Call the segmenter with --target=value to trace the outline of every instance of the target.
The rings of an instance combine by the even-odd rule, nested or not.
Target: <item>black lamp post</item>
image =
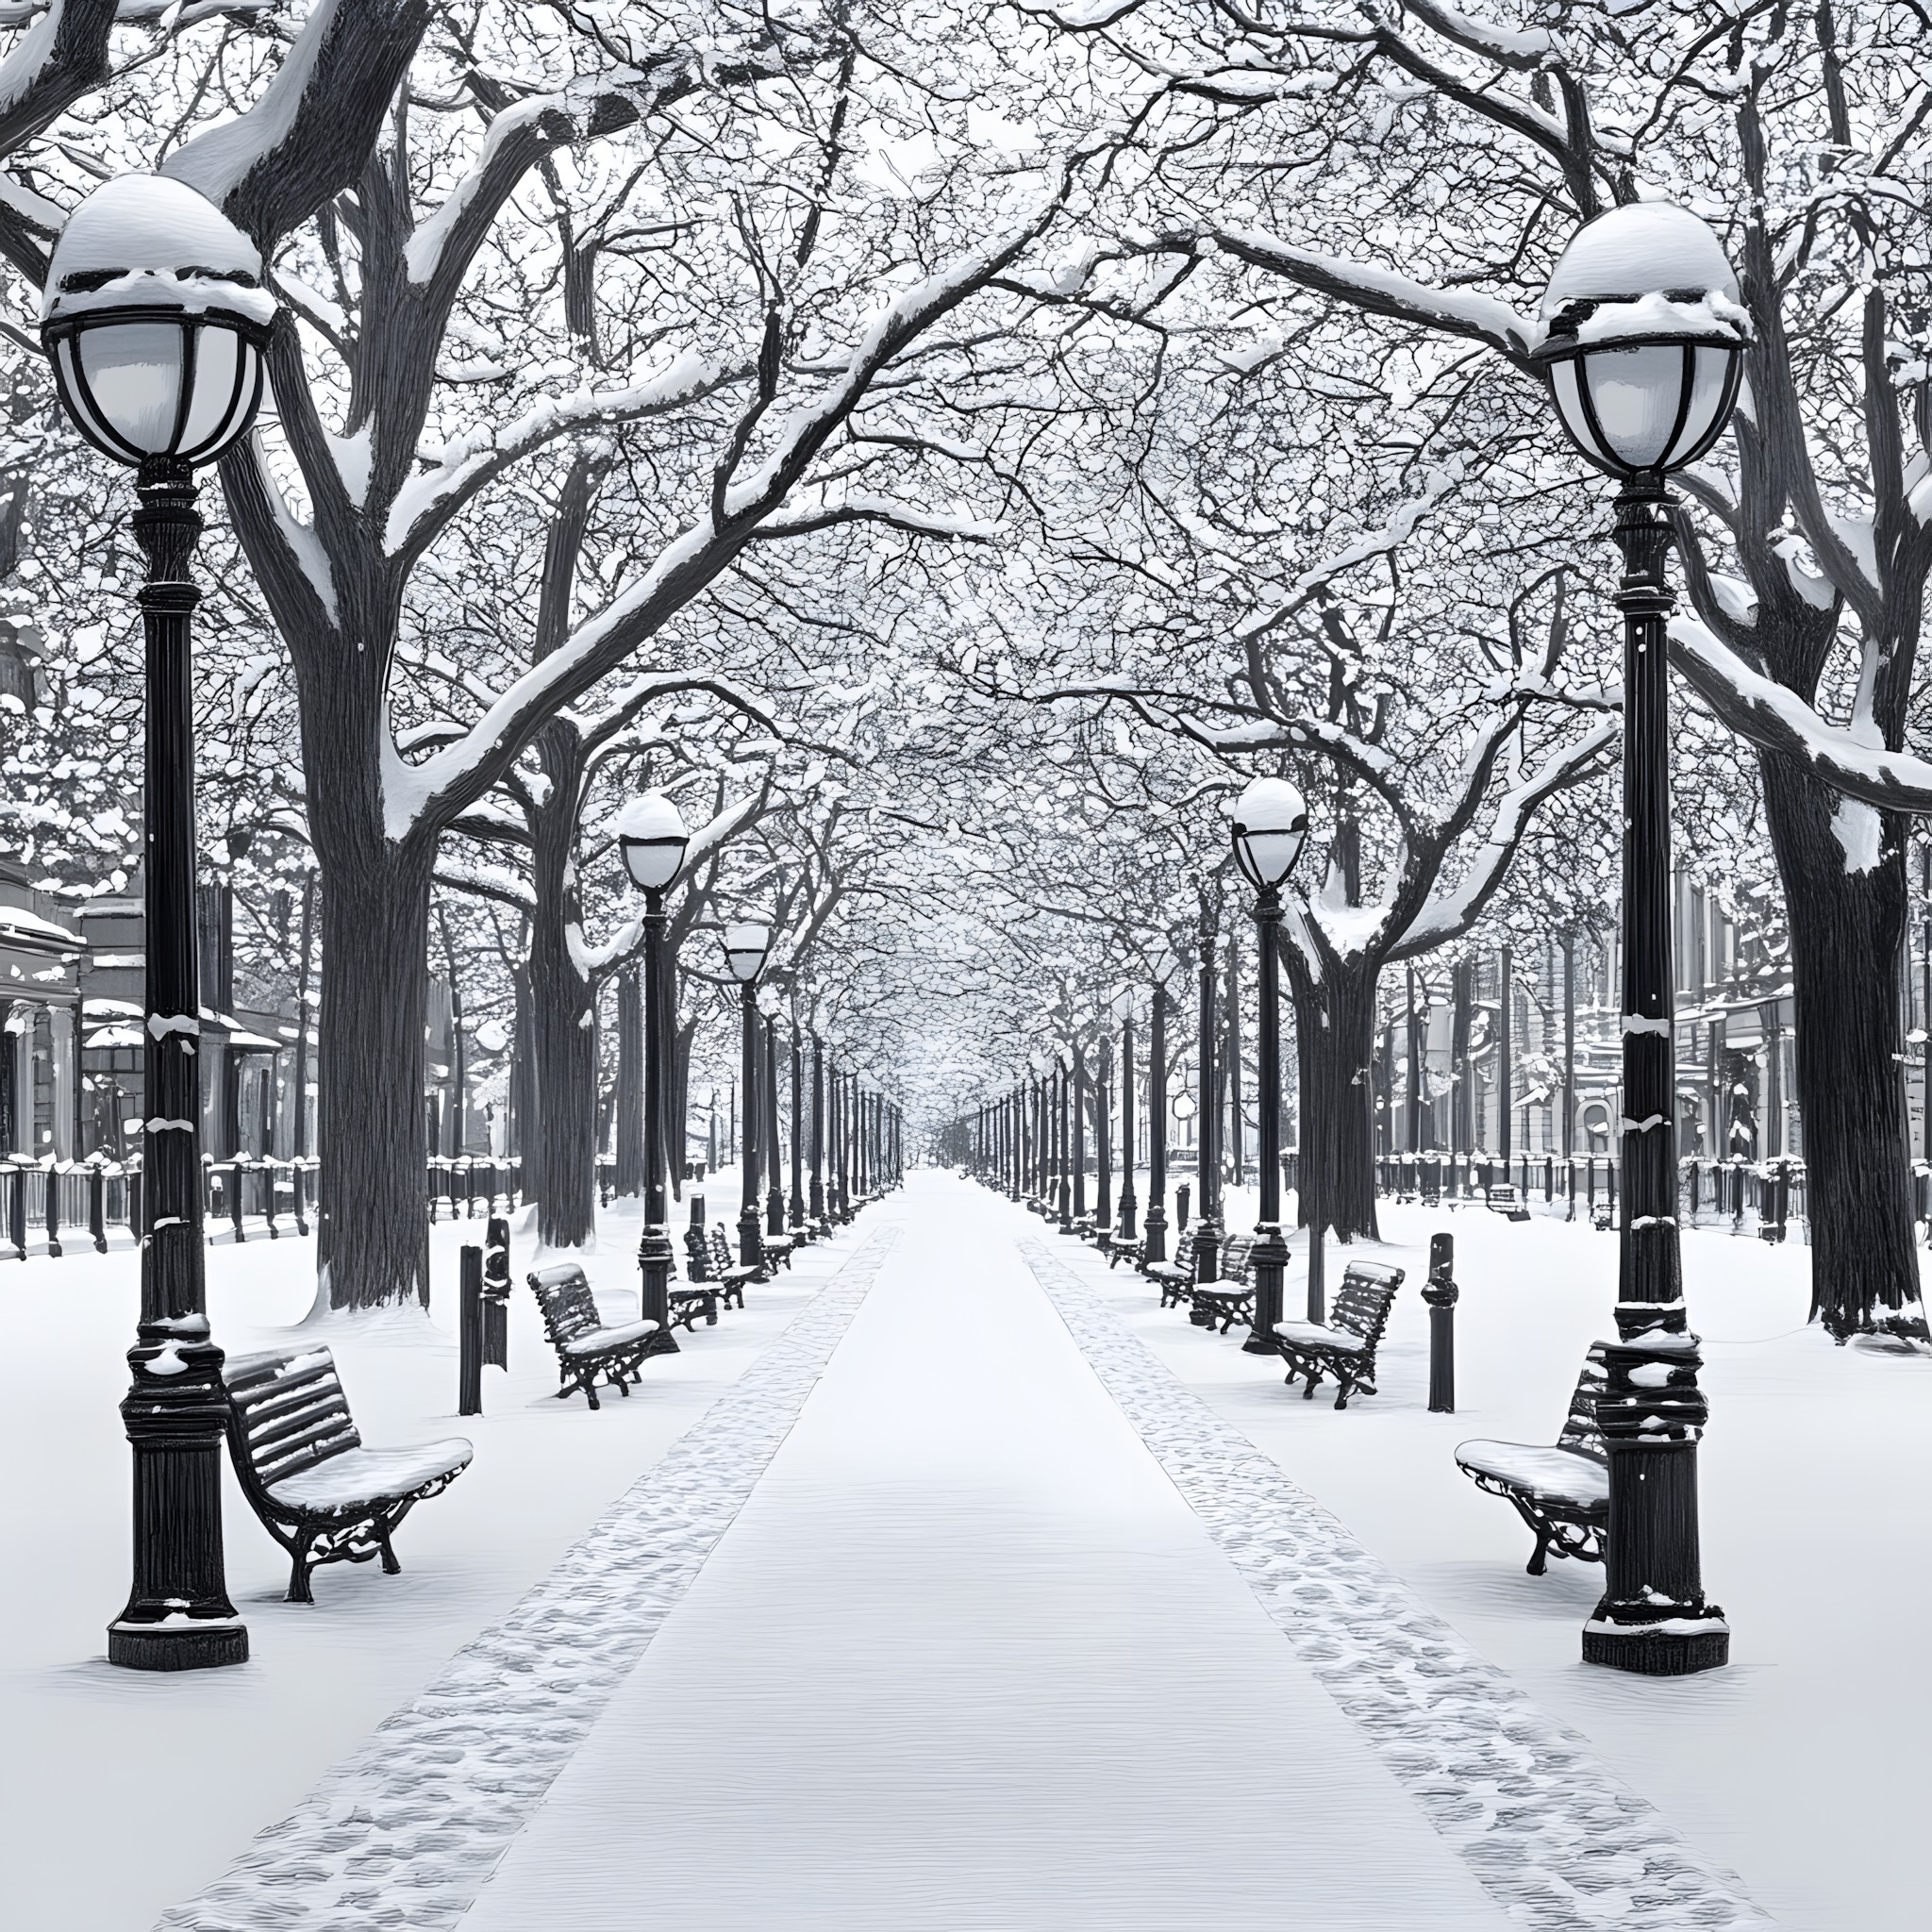
[[[721,941],[727,967],[741,988],[741,1087],[743,1094],[741,1111],[741,1206],[739,1220],[740,1265],[763,1269],[764,1257],[759,1221],[758,1118],[756,1091],[758,1070],[758,1033],[759,1019],[756,1000],[756,985],[770,946],[770,925],[760,922],[736,922],[725,924]]]
[[[256,247],[200,194],[177,182],[137,175],[104,183],[68,217],[46,275],[42,330],[61,401],[85,439],[117,461],[136,468],[140,504],[131,524],[149,568],[140,594],[145,637],[144,955],[142,1297],[129,1389],[121,1411],[133,1454],[133,1576],[129,1601],[108,1630],[108,1661],[130,1668],[169,1672],[245,1662],[249,1638],[225,1591],[219,1460],[227,1410],[220,1351],[207,1321],[203,1257],[191,617],[200,596],[189,574],[199,531],[194,468],[215,459],[249,428],[262,392],[262,356],[275,312]]]
[[[825,1089],[823,1043],[814,1030],[812,1037],[813,1097],[811,1120],[811,1171],[809,1188],[809,1213],[814,1231],[822,1233],[825,1230],[825,1208],[824,1173]]]
[[[1242,1345],[1248,1354],[1276,1355],[1276,1329],[1283,1316],[1283,1284],[1288,1254],[1280,1224],[1280,1157],[1279,971],[1276,946],[1281,916],[1280,888],[1299,858],[1307,838],[1307,813],[1305,799],[1291,784],[1275,776],[1251,780],[1235,806],[1231,830],[1237,865],[1257,892],[1259,1015],[1257,1027],[1259,1209],[1251,1260],[1255,1288],[1251,1333]]]
[[[1150,1014],[1148,1078],[1149,1199],[1146,1212],[1143,1257],[1148,1262],[1165,1261],[1168,1223],[1166,1208],[1167,1102],[1166,1020],[1167,984],[1177,963],[1171,945],[1164,935],[1158,936],[1150,954],[1153,986]]]
[[[1541,305],[1548,334],[1540,352],[1564,427],[1586,458],[1619,479],[1615,533],[1624,564],[1618,602],[1624,618],[1622,1056],[1624,1109],[1617,1342],[1607,1345],[1607,1378],[1597,1411],[1609,1459],[1609,1507],[1604,1595],[1583,1631],[1583,1660],[1648,1674],[1687,1674],[1727,1663],[1729,1626],[1702,1591],[1696,1451],[1708,1410],[1697,1378],[1702,1358],[1683,1302],[1677,1216],[1670,832],[1667,621],[1674,603],[1665,568],[1671,535],[1667,475],[1704,456],[1724,430],[1738,393],[1740,351],[1749,333],[1736,278],[1713,232],[1690,212],[1663,203],[1641,203],[1617,208],[1578,230],[1557,265]]]
[[[775,1240],[784,1238],[786,1223],[778,1111],[777,1004],[772,997],[763,1011],[764,1064],[763,1117],[766,1156],[769,1170],[765,1234]]]
[[[1218,926],[1215,904],[1204,886],[1200,892],[1198,932],[1199,1055],[1199,1122],[1197,1137],[1198,1200],[1194,1252],[1196,1282],[1207,1284],[1219,1279],[1219,1250],[1221,1241],[1218,1125],[1214,1084],[1215,998],[1215,956]]]
[[[652,1352],[677,1352],[669,1311],[669,1287],[674,1257],[668,1227],[664,1106],[667,1037],[664,894],[683,867],[690,833],[671,800],[655,791],[630,801],[614,819],[611,827],[630,878],[644,892],[644,1051],[645,1055],[644,1222],[639,1251],[641,1316],[658,1324]]]
[[[1136,1089],[1134,1068],[1133,998],[1131,990],[1123,990],[1114,1006],[1122,1027],[1122,1039],[1119,1092],[1122,1180],[1119,1201],[1119,1232],[1122,1241],[1132,1242],[1137,1237],[1137,1197],[1134,1184]]]
[[[791,1106],[790,1222],[801,1238],[809,1239],[803,1189],[803,1130],[804,1114],[803,1047],[794,999],[791,1017]]]

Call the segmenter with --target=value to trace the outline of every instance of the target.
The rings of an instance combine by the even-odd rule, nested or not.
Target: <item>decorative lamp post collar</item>
[[[613,816],[609,827],[632,881],[647,893],[661,893],[675,882],[683,865],[691,836],[673,802],[661,792],[651,791],[632,799]]]
[[[763,967],[771,943],[771,929],[768,924],[755,920],[726,923],[722,933],[722,945],[727,967],[740,985],[749,986],[755,982]]]
[[[1308,826],[1307,804],[1298,790],[1285,778],[1257,776],[1247,785],[1233,807],[1231,832],[1236,861],[1246,879],[1262,893],[1276,891],[1297,861],[1307,839]]]
[[[181,182],[135,174],[107,181],[71,214],[53,251],[42,301],[42,333],[63,404],[85,438],[115,460],[135,466],[158,459],[192,466],[212,461],[246,430],[258,405],[263,382],[262,356],[277,308],[262,283],[262,260],[253,243],[212,203]]]
[[[1737,396],[1742,350],[1752,333],[1734,273],[1714,232],[1697,215],[1669,203],[1637,203],[1613,208],[1576,231],[1552,274],[1540,311],[1547,333],[1535,357],[1545,368],[1565,430],[1588,460],[1624,480],[1661,477],[1700,458],[1723,434]]]

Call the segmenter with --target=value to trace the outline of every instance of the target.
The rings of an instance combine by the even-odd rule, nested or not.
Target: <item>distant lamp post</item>
[[[1583,1632],[1583,1659],[1646,1674],[1685,1674],[1727,1663],[1729,1628],[1702,1592],[1695,1452],[1708,1411],[1698,1382],[1699,1344],[1686,1324],[1678,1242],[1671,903],[1667,620],[1674,604],[1665,567],[1671,541],[1667,475],[1701,458],[1724,433],[1736,399],[1749,325],[1735,276],[1713,232],[1690,211],[1660,202],[1619,207],[1577,230],[1554,271],[1541,308],[1547,338],[1539,351],[1563,426],[1588,460],[1619,479],[1615,533],[1624,564],[1618,602],[1624,618],[1622,1056],[1624,1108],[1618,1330],[1598,1410],[1610,1465],[1605,1593]]]
[[[1288,1254],[1280,1224],[1278,931],[1282,918],[1280,890],[1302,853],[1307,835],[1307,808],[1302,794],[1288,780],[1259,776],[1249,783],[1234,807],[1231,830],[1236,863],[1257,893],[1259,1015],[1257,1047],[1258,1065],[1259,1210],[1251,1259],[1255,1287],[1251,1333],[1242,1345],[1246,1353],[1276,1355],[1276,1325],[1283,1318],[1283,1284]],[[1318,1240],[1311,1231],[1310,1256]]]
[[[770,947],[770,925],[759,922],[733,922],[724,925],[721,941],[727,968],[741,987],[741,1083],[743,1095],[741,1120],[741,1205],[739,1224],[741,1265],[762,1269],[764,1262],[758,1202],[758,1111],[755,1098],[758,1074],[757,982]]]
[[[1167,936],[1158,934],[1149,951],[1149,966],[1153,982],[1149,1031],[1148,1081],[1149,1183],[1142,1252],[1145,1262],[1161,1262],[1167,1259],[1166,1165],[1167,1141],[1166,1030],[1167,987],[1179,964]]]
[[[1124,1241],[1133,1241],[1137,1237],[1138,1201],[1134,1183],[1136,1088],[1134,1072],[1133,988],[1124,986],[1116,995],[1111,1009],[1121,1027],[1121,1060],[1118,1079],[1122,1178],[1119,1200],[1119,1238]]]
[[[674,1259],[667,1224],[665,1112],[668,1026],[665,944],[668,922],[662,897],[683,868],[690,835],[674,804],[660,792],[649,792],[629,801],[613,819],[610,828],[629,876],[644,895],[645,1068],[644,1222],[639,1251],[641,1316],[658,1324],[653,1352],[677,1352],[669,1311],[669,1284]]]
[[[189,574],[199,532],[194,468],[216,459],[248,430],[261,397],[264,352],[275,313],[255,245],[208,201],[179,182],[136,175],[104,183],[68,217],[47,270],[41,330],[62,403],[83,437],[114,460],[136,468],[140,504],[131,525],[149,565],[140,598],[145,629],[145,991],[141,1313],[122,1414],[133,1453],[133,1582],[129,1601],[108,1633],[110,1663],[168,1672],[245,1662],[249,1638],[225,1591],[219,1458],[228,1406],[207,1315],[203,1261],[191,617],[200,596]]]

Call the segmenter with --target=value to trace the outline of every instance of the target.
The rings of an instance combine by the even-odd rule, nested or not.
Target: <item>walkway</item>
[[[169,1914],[169,1926],[450,1924],[470,1932],[627,1932],[643,1916],[676,1932],[1203,1928],[1373,1928],[1741,1927],[1765,1922],[1561,1734],[1183,1389],[1078,1284],[1093,1258],[956,1179],[923,1175],[870,1215],[862,1250],[799,1324],[790,1364],[761,1365],[679,1448],[700,1460],[659,1469],[484,1657],[465,1657],[207,1899]],[[682,1476],[692,1482],[666,1572],[660,1515]],[[559,1646],[578,1645],[584,1670],[531,1697]]]

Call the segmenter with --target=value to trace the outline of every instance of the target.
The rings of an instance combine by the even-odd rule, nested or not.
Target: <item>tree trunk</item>
[[[1874,862],[1855,872],[1853,862],[1873,854],[1858,837],[1870,808],[1845,801],[1792,762],[1768,753],[1759,758],[1770,828],[1786,891],[1795,999],[1795,1066],[1811,1220],[1812,1311],[1840,1341],[1862,1329],[1925,1336],[1913,1237],[1911,1180],[1898,979],[1907,911],[1904,818],[1879,813]]]
[[[533,837],[532,881],[534,895],[529,963],[537,1087],[541,1095],[541,1125],[533,1146],[525,1135],[525,1166],[538,1175],[540,1240],[550,1248],[581,1247],[594,1233],[597,1071],[593,986],[572,955],[571,933],[581,930],[581,904],[575,881],[575,862],[583,758],[580,737],[575,724],[559,718],[541,727],[536,742],[550,787],[542,803],[527,813]]]
[[[319,1293],[335,1308],[384,1306],[417,1297],[426,1306],[429,1289],[424,1073],[427,934],[434,841],[425,841],[398,846],[380,840],[358,865],[326,865],[321,903],[322,967],[316,1060],[321,1167],[318,1232]]]
[[[620,1195],[641,1195],[643,1190],[644,1167],[642,1113],[644,1093],[643,1039],[638,969],[628,966],[618,974],[614,991],[617,1007],[617,1081],[616,1088],[615,1192]]]
[[[1300,1095],[1301,1224],[1307,1225],[1311,1196],[1324,1223],[1342,1239],[1379,1239],[1374,1190],[1375,1110],[1374,1105],[1377,965],[1356,952],[1326,962],[1320,981],[1312,978],[1297,948],[1284,944],[1281,955],[1294,1000]]]
[[[1455,963],[1452,983],[1452,1008],[1450,1137],[1452,1153],[1466,1156],[1474,1150],[1475,1138],[1475,1074],[1471,1058],[1474,1005],[1474,961],[1466,956]]]

